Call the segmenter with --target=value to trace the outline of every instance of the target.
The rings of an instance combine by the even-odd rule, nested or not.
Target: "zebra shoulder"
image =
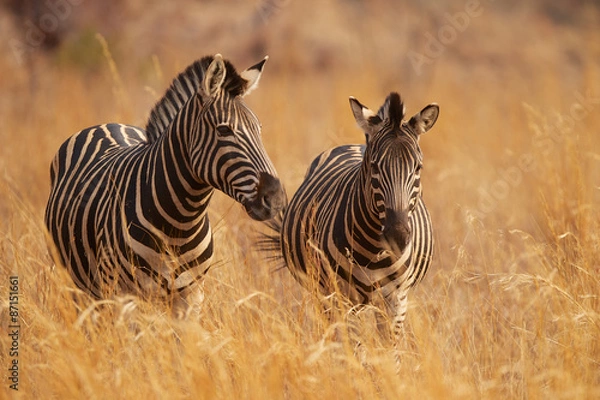
[[[136,126],[114,123],[107,124],[98,126],[98,131],[105,135],[105,137],[122,147],[126,147],[138,144],[147,141],[147,136],[144,130]]]
[[[324,151],[315,158],[310,165],[305,175],[305,180],[316,172],[324,168],[330,168],[331,166],[345,164],[349,163],[353,164],[358,163],[362,160],[365,146],[363,145],[343,145]]]

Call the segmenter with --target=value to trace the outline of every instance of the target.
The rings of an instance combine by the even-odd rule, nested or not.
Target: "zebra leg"
[[[393,307],[392,311],[394,316],[392,322],[392,330],[396,346],[404,336],[404,323],[406,315],[408,303],[407,290],[398,290],[395,297],[395,301],[393,303]]]
[[[176,297],[173,302],[173,314],[176,318],[185,319],[191,318],[195,319],[199,319],[203,302],[205,297],[204,290],[204,281],[202,280],[193,284],[178,295]]]

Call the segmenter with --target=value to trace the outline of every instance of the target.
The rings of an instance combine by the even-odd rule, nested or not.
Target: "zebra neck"
[[[143,159],[140,171],[142,176],[139,180],[142,207],[147,209],[157,208],[159,212],[151,223],[162,231],[189,230],[193,224],[197,226],[206,215],[208,204],[214,190],[210,185],[199,181],[190,161],[191,138],[194,137],[196,118],[199,111],[195,104],[194,100],[189,100],[181,109],[163,134],[150,144],[148,153]]]

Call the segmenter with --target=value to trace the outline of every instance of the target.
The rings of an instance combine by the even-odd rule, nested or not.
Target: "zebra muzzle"
[[[386,216],[382,231],[383,237],[388,246],[389,250],[399,257],[402,255],[411,241],[411,234],[412,234],[408,218],[408,213],[404,211],[396,211],[388,208],[386,211]]]
[[[286,200],[286,196],[280,181],[275,177],[267,173],[261,173],[259,177],[259,181],[257,185],[255,200],[248,201],[244,204],[246,211],[250,217],[256,220],[261,221],[267,220],[273,218],[278,212],[282,210]]]

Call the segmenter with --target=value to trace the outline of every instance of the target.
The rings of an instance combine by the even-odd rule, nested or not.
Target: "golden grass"
[[[425,21],[412,42],[403,35],[387,35],[383,45],[366,35],[328,57],[287,49],[272,31],[285,31],[296,46],[304,46],[306,24],[311,15],[296,2],[285,2],[258,34],[273,48],[260,88],[247,99],[262,121],[264,142],[289,192],[293,193],[313,157],[330,146],[364,140],[353,120],[346,98],[351,94],[375,110],[391,89],[401,91],[410,115],[431,101],[440,104],[441,114],[437,125],[421,141],[425,157],[424,196],[432,215],[437,242],[435,261],[429,274],[410,296],[407,339],[397,365],[391,340],[375,328],[376,310],[367,310],[351,321],[362,340],[363,363],[355,355],[352,343],[344,334],[347,323],[344,307],[329,320],[319,303],[284,271],[267,261],[253,248],[254,232],[261,227],[246,217],[240,207],[224,196],[215,196],[211,210],[217,250],[216,262],[206,278],[206,300],[200,322],[173,320],[164,307],[136,299],[93,302],[79,295],[62,269],[51,266],[42,219],[49,188],[48,166],[52,156],[65,137],[86,126],[111,121],[142,125],[155,96],[186,63],[213,49],[183,48],[178,59],[169,58],[174,48],[138,61],[116,56],[90,72],[35,54],[36,83],[31,87],[31,70],[18,68],[8,57],[0,63],[2,95],[0,147],[0,326],[9,326],[9,276],[19,276],[19,392],[9,389],[10,380],[3,378],[0,394],[25,398],[452,398],[596,398],[600,396],[600,153],[600,103],[600,68],[596,26],[583,23],[600,19],[595,8],[587,9],[579,24],[552,23],[523,6],[514,12],[491,6],[419,77],[409,65],[398,65],[396,53],[423,48],[423,32],[434,32],[437,25],[425,15],[442,15],[445,9],[407,8],[416,21]],[[386,12],[370,10],[349,35],[382,34],[392,28]],[[0,366],[7,374],[12,339],[3,333],[0,339]],[[350,31],[338,20],[322,41],[328,45]],[[322,10],[330,18],[343,18],[344,8],[328,3]],[[574,108],[578,117],[571,126],[567,121]],[[236,56],[221,52],[238,66]],[[580,109],[582,95],[591,99]],[[453,13],[459,6],[443,5]],[[325,30],[317,16],[314,25]],[[105,53],[113,45],[103,41]]]

